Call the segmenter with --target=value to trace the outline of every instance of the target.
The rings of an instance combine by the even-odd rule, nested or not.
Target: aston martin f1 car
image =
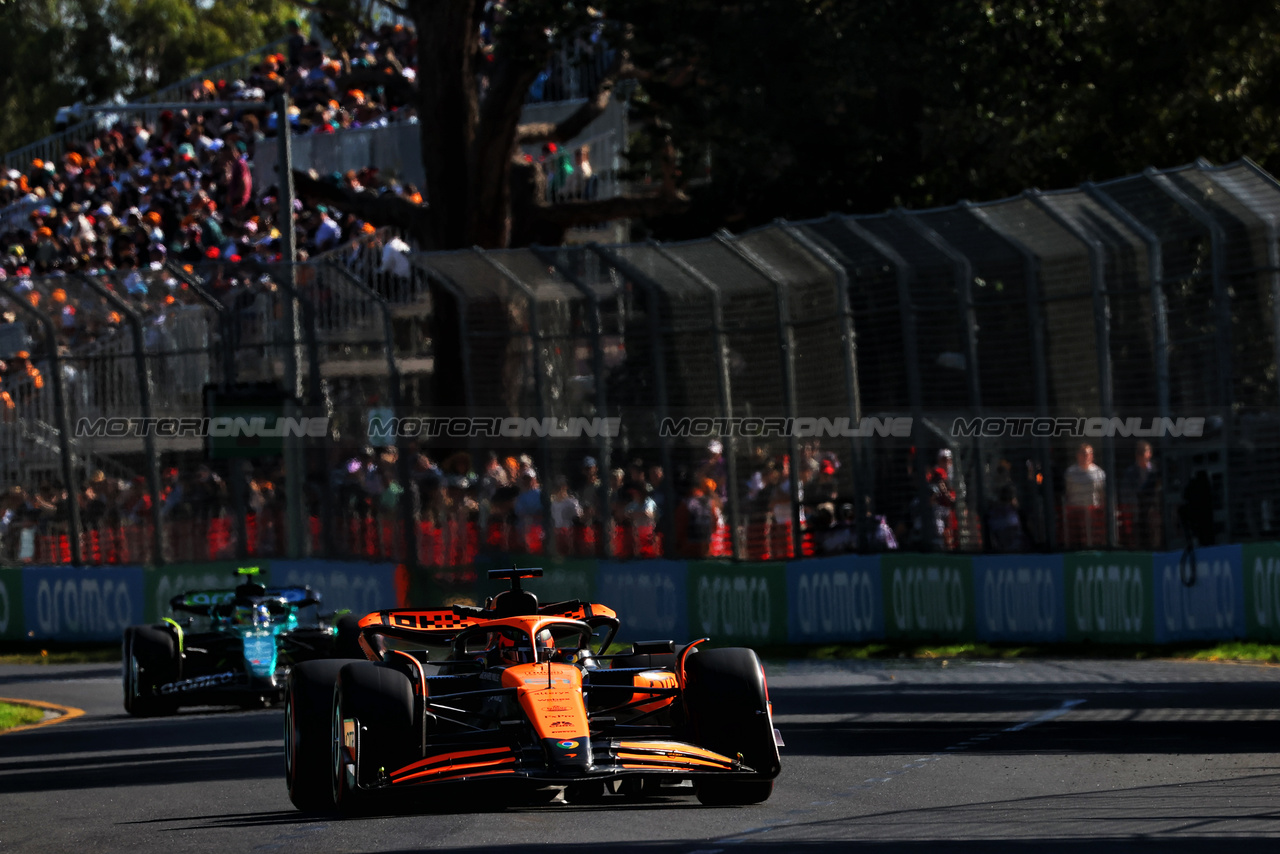
[[[510,579],[510,587],[479,607],[457,605],[435,610],[389,610],[370,613],[359,620],[359,642],[367,661],[306,661],[290,672],[285,703],[285,777],[292,802],[302,811],[356,811],[394,801],[392,793],[432,789],[486,783],[489,791],[553,792],[569,802],[598,802],[609,792],[635,793],[692,791],[703,804],[732,805],[758,803],[769,798],[781,764],[763,667],[751,649],[699,649],[705,639],[677,647],[673,641],[636,642],[628,653],[605,655],[620,626],[616,613],[603,605],[572,601],[541,605],[533,593],[521,588],[521,579],[541,576],[541,569],[491,570],[490,578]]]
[[[133,716],[171,715],[182,705],[239,705],[250,708],[280,701],[289,670],[300,662],[338,657],[362,657],[357,641],[359,629],[356,617],[325,618],[319,614],[320,595],[307,586],[269,587],[251,581],[229,589],[194,590],[175,596],[170,601],[171,617],[156,625],[128,627],[122,641],[124,707]]]

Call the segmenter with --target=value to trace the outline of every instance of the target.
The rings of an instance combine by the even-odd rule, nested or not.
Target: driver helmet
[[[270,614],[266,604],[236,604],[232,612],[232,625],[243,626],[268,625],[270,621]]]
[[[499,659],[506,664],[516,664],[525,663],[531,658],[529,647],[520,643],[516,638],[500,632],[497,639],[497,650]]]
[[[543,629],[537,633],[536,637],[537,647],[541,649],[555,650],[557,647],[551,631],[548,629]]]

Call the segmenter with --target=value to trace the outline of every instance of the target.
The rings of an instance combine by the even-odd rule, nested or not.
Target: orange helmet
[[[496,648],[497,648],[498,656],[504,663],[512,664],[516,664],[520,663],[519,649],[516,640],[504,633],[498,633]]]

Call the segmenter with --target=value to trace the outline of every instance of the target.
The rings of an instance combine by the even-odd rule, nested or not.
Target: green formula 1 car
[[[237,705],[249,708],[269,705],[281,699],[290,668],[303,661],[330,658],[364,658],[358,646],[358,627],[356,617],[320,614],[321,595],[307,586],[269,587],[251,581],[229,589],[190,590],[169,600],[173,616],[159,624],[127,628],[122,645],[124,707],[133,716],[171,715],[182,705]]]

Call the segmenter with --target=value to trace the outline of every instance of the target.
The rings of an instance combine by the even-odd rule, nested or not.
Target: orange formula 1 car
[[[511,587],[479,608],[460,606],[437,610],[395,610],[370,613],[360,621],[360,643],[369,661],[316,660],[292,669],[287,688],[285,736],[286,778],[291,799],[300,810],[347,812],[392,791],[485,781],[529,792],[562,792],[566,801],[584,803],[599,801],[608,791],[651,792],[691,781],[702,804],[754,804],[769,798],[781,765],[763,669],[753,650],[739,648],[700,650],[695,642],[679,648],[671,641],[636,643],[628,654],[604,655],[620,626],[614,611],[601,605],[570,601],[540,606],[535,595],[521,588],[521,579],[541,576],[541,569],[490,571],[490,578],[510,579]]]

